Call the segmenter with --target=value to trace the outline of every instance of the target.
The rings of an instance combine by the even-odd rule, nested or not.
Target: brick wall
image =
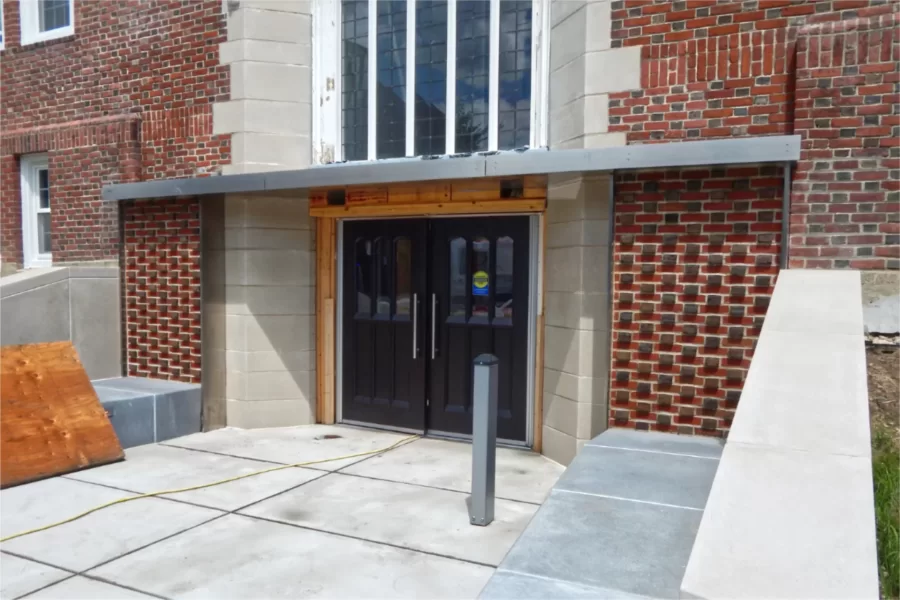
[[[609,425],[634,428],[720,436],[729,429],[775,282],[780,247],[782,168],[773,166],[744,166],[621,173],[616,177],[613,270],[613,314]]]
[[[46,151],[50,158],[53,256],[55,264],[115,258],[118,240],[115,208],[100,206],[100,186],[113,182],[213,174],[230,161],[230,137],[212,134],[212,103],[229,99],[228,67],[219,64],[218,45],[226,39],[222,0],[124,0],[120,2],[75,1],[74,36],[21,47],[18,0],[2,0],[6,49],[0,55],[0,117],[4,125],[0,138],[0,225],[3,229],[0,256],[4,262],[22,263],[18,155]]]
[[[795,132],[803,137],[801,157],[796,173],[792,196],[790,252],[790,266],[808,268],[900,269],[900,63],[900,14],[892,13],[869,19],[826,23],[802,28],[798,39]]]
[[[126,375],[142,376],[199,383],[201,374],[200,321],[200,208],[198,199],[136,200],[123,205],[122,216],[124,227],[122,270],[126,340]]]
[[[790,265],[811,268],[900,269],[898,174],[898,72],[900,68],[900,42],[896,33],[900,3],[883,0],[681,0],[616,0],[611,3],[612,47],[641,46],[641,89],[609,95],[610,132],[625,132],[629,144],[796,133],[803,136],[803,153],[792,191]]]

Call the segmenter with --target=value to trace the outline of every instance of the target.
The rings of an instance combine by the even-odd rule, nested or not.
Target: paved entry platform
[[[531,451],[498,448],[496,521],[489,527],[470,526],[465,502],[470,490],[471,445],[435,439],[418,439],[382,454],[287,469],[200,490],[118,504],[67,524],[0,544],[0,598],[201,598],[475,598],[534,515],[564,468]],[[0,535],[5,536],[61,520],[101,504],[131,495],[200,484],[285,464],[347,455],[387,447],[408,436],[347,426],[313,426],[253,430],[225,429],[127,449],[125,461],[0,491]]]
[[[678,598],[680,585],[723,448],[721,440],[613,428],[590,441],[558,481],[548,498],[479,596],[486,599],[607,598]]]

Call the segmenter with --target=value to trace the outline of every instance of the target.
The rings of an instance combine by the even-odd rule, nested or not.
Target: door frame
[[[542,352],[542,337],[540,330],[543,319],[543,281],[544,215],[540,213],[499,213],[495,214],[435,215],[423,218],[457,218],[461,217],[478,218],[508,216],[529,216],[529,278],[527,338],[528,339],[526,381],[526,438],[524,444],[520,441],[502,440],[504,444],[522,446],[540,450],[542,415],[541,390],[537,389],[543,378],[541,372],[543,367]],[[335,320],[334,351],[334,423],[362,424],[344,420],[342,415],[343,395],[342,383],[343,361],[337,358],[343,356],[343,307],[344,297],[343,274],[344,222],[354,220],[375,220],[405,218],[410,217],[384,217],[364,218],[336,218],[335,262],[336,272],[336,293],[334,309]],[[378,425],[378,428],[407,432],[407,429]],[[455,437],[466,439],[471,436],[460,435]]]

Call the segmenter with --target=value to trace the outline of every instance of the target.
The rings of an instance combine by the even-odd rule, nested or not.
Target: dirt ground
[[[868,382],[870,409],[870,415],[873,425],[885,425],[892,433],[895,440],[900,440],[900,350],[896,347],[882,347],[867,347]]]

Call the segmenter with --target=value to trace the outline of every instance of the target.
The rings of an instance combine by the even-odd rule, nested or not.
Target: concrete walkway
[[[487,528],[469,526],[465,499],[468,494],[471,450],[468,444],[422,438],[385,454],[287,469],[210,488],[113,506],[65,525],[0,544],[0,598],[33,598],[349,598],[475,598],[533,516],[564,468],[532,452],[507,449],[498,450],[496,521]],[[134,494],[195,485],[284,464],[351,454],[389,446],[406,436],[338,425],[256,430],[226,429],[128,449],[126,461],[0,491],[0,533],[5,536],[53,522],[103,503]]]
[[[483,599],[612,598],[679,598],[679,589],[722,452],[721,440],[612,428],[588,442],[560,479],[530,525],[516,543],[480,595]]]

